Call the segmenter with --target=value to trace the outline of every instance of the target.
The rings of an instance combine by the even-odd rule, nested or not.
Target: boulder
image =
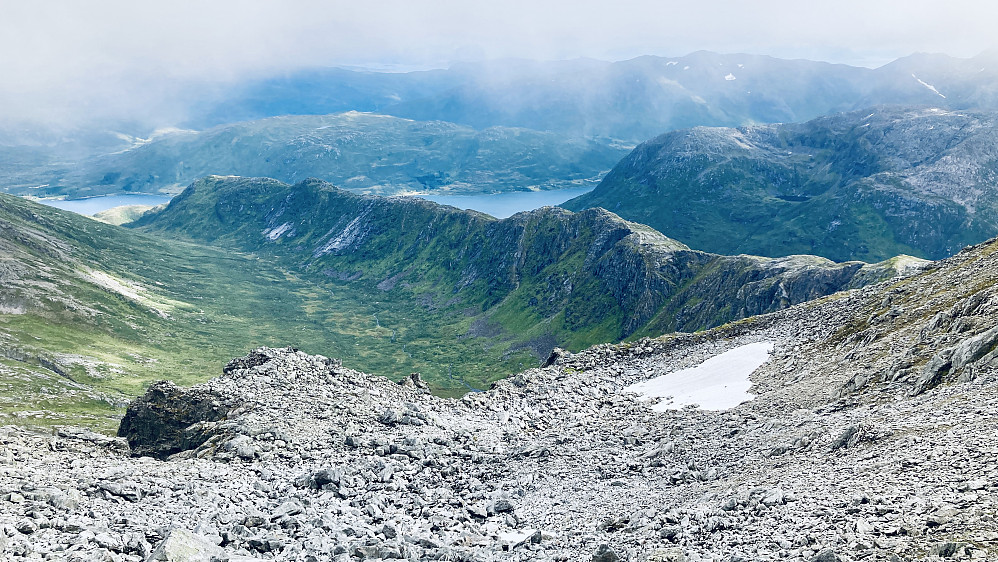
[[[223,549],[209,541],[207,538],[183,529],[172,529],[164,539],[151,553],[145,562],[216,562],[230,560]]]
[[[134,456],[149,456],[160,459],[165,459],[173,454],[196,448],[205,442],[211,435],[204,430],[203,422],[221,421],[235,405],[235,401],[212,391],[201,388],[184,389],[168,381],[160,381],[152,385],[143,396],[136,399],[128,407],[118,429],[118,436],[126,438]]]

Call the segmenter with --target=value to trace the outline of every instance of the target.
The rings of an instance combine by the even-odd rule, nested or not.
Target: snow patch
[[[729,73],[723,78],[727,81],[732,81],[736,80],[736,78],[733,74]]]
[[[321,247],[314,252],[314,257],[319,257],[343,249],[361,241],[366,234],[366,231],[361,231],[365,224],[365,220],[371,209],[366,209],[360,214],[348,223],[346,227],[336,236],[332,238]]]
[[[673,66],[678,65],[678,62],[676,61],[668,61],[666,64],[666,66]]]
[[[664,399],[651,407],[656,411],[679,409],[689,405],[697,405],[700,409],[717,411],[729,409],[754,398],[748,391],[752,384],[750,374],[767,362],[775,344],[770,340],[740,346],[706,360],[698,366],[673,372],[625,387],[623,391],[636,393],[648,399],[657,398]]]
[[[683,70],[685,71],[690,69],[690,66],[686,65],[687,66],[684,66]]]
[[[289,230],[292,226],[290,222],[286,222],[277,227],[270,229],[266,229],[262,232],[266,238],[271,241],[275,241],[282,235]]]
[[[927,83],[920,79],[912,72],[911,76],[922,85],[941,97],[945,99],[947,97],[942,94],[932,85]]]

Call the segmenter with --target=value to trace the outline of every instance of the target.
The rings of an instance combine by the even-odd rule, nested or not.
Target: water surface
[[[493,194],[467,195],[423,195],[419,197],[441,204],[453,206],[462,209],[470,209],[485,213],[498,218],[506,218],[518,212],[531,210],[546,206],[555,206],[593,190],[592,186],[545,191],[512,192]]]
[[[120,206],[131,205],[139,205],[154,206],[169,202],[171,197],[162,195],[140,194],[129,194],[125,195],[114,195],[94,197],[82,199],[42,199],[37,202],[50,206],[84,215],[91,216],[101,211]]]

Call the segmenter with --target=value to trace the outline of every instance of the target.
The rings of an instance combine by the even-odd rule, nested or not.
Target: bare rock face
[[[119,428],[118,436],[126,438],[135,456],[151,456],[162,460],[173,454],[198,447],[210,437],[203,423],[221,420],[234,406],[233,400],[210,390],[200,388],[184,389],[167,380],[153,384],[144,395],[130,404]]]

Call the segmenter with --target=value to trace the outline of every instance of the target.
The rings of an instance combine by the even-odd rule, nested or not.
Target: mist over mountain
[[[351,189],[383,194],[426,192],[460,193],[464,192],[485,193],[593,186],[627,151],[618,146],[551,133],[516,128],[492,127],[481,130],[439,121],[422,122],[381,115],[349,112],[323,116],[284,116],[212,128],[204,132],[176,131],[129,149],[90,160],[72,170],[51,176],[48,186],[33,193],[80,195],[128,192],[178,192],[198,178],[211,174],[271,177],[292,183],[314,176]]]
[[[316,69],[245,83],[225,94],[224,101],[213,105],[208,99],[200,104],[189,125],[197,128],[235,118],[248,119],[287,113],[321,114],[350,109],[378,112],[420,120],[442,120],[483,128],[497,125],[523,127],[593,137],[607,136],[637,143],[667,131],[701,125],[728,126],[807,120],[821,115],[881,104],[929,104],[949,108],[998,108],[998,62],[993,52],[964,60],[944,55],[915,54],[876,69],[804,60],[789,60],[766,56],[699,51],[680,57],[645,56],[613,63],[587,59],[551,62],[513,60],[458,64],[446,70],[392,74],[328,69]]]
[[[925,104],[948,109],[998,109],[998,64],[994,53],[963,59],[940,55],[913,55],[876,69],[764,56],[700,51],[681,57],[646,56],[615,63],[586,59],[550,62],[515,60],[457,64],[448,69],[399,73],[315,68],[181,93],[175,103],[186,107],[187,119],[173,125],[203,133],[178,137],[176,127],[148,131],[135,121],[107,122],[92,128],[21,126],[0,130],[4,152],[0,178],[4,191],[69,197],[132,190],[179,189],[197,177],[211,173],[274,177],[293,182],[309,176],[323,177],[346,187],[370,188],[385,193],[451,185],[458,190],[489,192],[521,188],[555,188],[608,169],[614,151],[669,131],[698,126],[733,126],[800,121],[877,104]],[[534,140],[518,139],[497,154],[481,155],[471,143],[472,131],[451,125],[438,130],[427,148],[449,154],[442,165],[411,147],[397,150],[398,175],[387,172],[390,156],[369,175],[361,159],[328,158],[324,147],[346,142],[365,131],[372,118],[356,118],[360,128],[350,133],[345,125],[330,131],[305,133],[311,122],[303,117],[352,111],[372,112],[425,122],[446,122],[471,128],[488,137],[493,126],[535,130],[533,138],[551,148],[537,150]],[[384,136],[387,145],[412,139],[408,132]],[[253,124],[254,120],[286,115],[303,116]],[[230,134],[231,146],[220,142]]]
[[[706,251],[776,256],[809,252],[836,260],[859,259],[873,262],[901,253],[933,258],[949,256],[965,245],[980,242],[998,233],[998,119],[995,112],[949,110],[934,108],[878,107],[820,118],[804,123],[731,128],[696,128],[668,133],[640,145],[611,171],[595,190],[563,204],[568,209],[604,207],[628,219],[642,222]]]

